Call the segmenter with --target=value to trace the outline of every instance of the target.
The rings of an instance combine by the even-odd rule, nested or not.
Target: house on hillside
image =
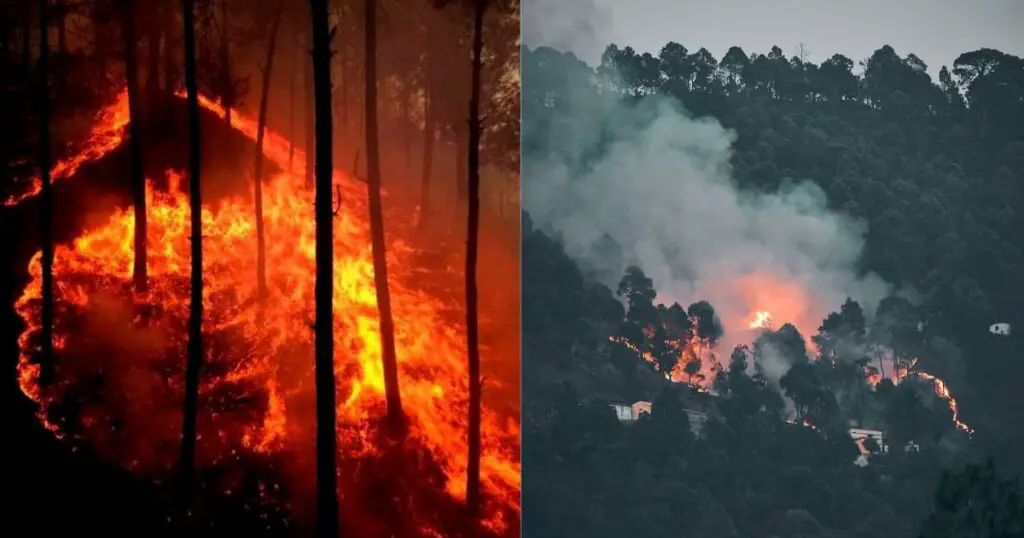
[[[888,451],[888,447],[884,442],[884,435],[882,431],[870,429],[853,427],[848,430],[849,434],[854,441],[860,453],[854,462],[857,465],[863,467],[868,465],[868,460],[871,454],[875,452],[880,452],[884,453]],[[873,450],[868,444],[868,440],[872,440],[877,447]]]
[[[652,407],[652,403],[647,401],[637,401],[630,405],[626,404],[611,404],[618,420],[623,423],[628,424],[640,419],[641,415],[651,413]],[[699,435],[707,421],[707,415],[704,413],[684,408],[683,410],[688,416],[692,431],[695,435]]]

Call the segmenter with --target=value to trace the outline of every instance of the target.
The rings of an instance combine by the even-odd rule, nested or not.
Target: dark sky
[[[1014,55],[1024,55],[1024,0],[703,0],[522,0],[524,42],[529,46],[547,45],[574,52],[585,62],[596,65],[606,44],[613,42],[656,54],[667,41],[677,41],[693,51],[706,46],[718,59],[733,45],[740,45],[748,54],[755,52],[765,53],[776,44],[789,56],[796,55],[802,42],[812,62],[820,62],[835,53],[842,53],[858,63],[884,44],[890,44],[901,57],[913,52],[926,62],[933,78],[943,64],[950,65],[960,53],[983,47],[995,48]]]

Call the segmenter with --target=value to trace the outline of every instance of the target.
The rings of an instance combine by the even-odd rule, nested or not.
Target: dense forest
[[[0,4],[0,267],[0,420],[10,443],[0,468],[7,509],[36,533],[168,536],[518,536],[518,430],[518,276],[519,0],[27,0]]]
[[[933,82],[922,59],[882,46],[859,65],[839,53],[818,64],[773,50],[752,54],[733,46],[722,59],[669,42],[657,55],[611,44],[594,70],[570,54],[543,47],[523,52],[524,223],[523,228],[523,529],[526,536],[744,536],[867,537],[1020,536],[1024,529],[1019,448],[1024,439],[1019,413],[1024,404],[1018,387],[1024,373],[1019,332],[996,336],[989,327],[998,322],[1020,327],[1024,265],[1024,59],[988,48],[964,53]],[[732,264],[771,264],[804,270],[779,290],[758,289],[754,295],[782,304],[828,287],[823,310],[758,317],[748,326],[737,326],[734,306],[699,294],[714,288],[678,284],[702,275],[694,258],[726,252],[733,237],[758,239],[744,244],[758,256],[732,252],[707,272],[728,275]],[[734,234],[713,209],[726,191],[739,209],[765,216]],[[868,465],[855,465],[860,450],[846,430],[852,425],[884,431],[886,448],[867,441]],[[630,404],[641,399],[654,404],[635,424],[620,424],[609,404]],[[695,434],[683,408],[706,413],[707,423]],[[788,221],[830,229],[823,240]],[[691,153],[689,160],[666,160],[665,153]],[[692,175],[716,178],[693,189]],[[822,286],[812,277],[841,275],[837,278]],[[799,246],[790,252],[771,250],[778,245]]]

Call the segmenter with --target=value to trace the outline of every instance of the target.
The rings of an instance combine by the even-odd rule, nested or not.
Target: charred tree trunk
[[[315,340],[316,428],[317,503],[316,534],[319,538],[337,538],[339,531],[339,512],[336,473],[336,382],[334,368],[333,311],[333,145],[330,66],[331,56],[328,23],[328,0],[310,0],[313,49],[312,70],[315,81],[316,173],[315,206],[316,233]],[[311,148],[307,147],[307,162],[312,160]]]
[[[365,128],[369,206],[375,284],[380,323],[383,367],[387,408],[387,422],[393,433],[399,432],[404,422],[398,376],[393,323],[388,282],[383,214],[381,195],[381,177],[378,141],[376,33],[376,16],[377,4],[375,0],[365,0]]]
[[[304,128],[305,136],[305,151],[306,155],[305,166],[305,179],[307,186],[312,188],[315,182],[314,173],[314,161],[315,127],[314,108],[315,104],[314,89],[314,79],[313,64],[303,54],[304,76],[304,114],[305,124]]]
[[[199,380],[203,355],[202,328],[203,305],[202,300],[203,293],[202,252],[200,122],[196,73],[196,60],[193,0],[182,0],[185,77],[185,84],[187,95],[189,162],[189,181],[191,236],[191,287],[185,391],[180,462],[181,466],[183,492],[188,493],[192,491],[194,481]]]
[[[481,133],[480,104],[482,61],[482,47],[483,21],[487,0],[474,0],[473,54],[469,119],[467,172],[468,177],[467,248],[465,275],[466,281],[466,307],[469,384],[469,414],[467,488],[467,507],[471,518],[476,519],[480,512],[481,407],[481,392],[480,361],[478,339],[478,316],[476,272],[477,268],[480,201],[480,167],[479,158]]]
[[[233,102],[233,84],[230,67],[230,55],[228,25],[229,24],[227,0],[221,0],[220,6],[221,10],[221,25],[220,46],[219,51],[221,66],[221,83],[223,88],[222,105],[224,109],[224,117],[228,124],[231,125],[231,117]]]
[[[428,62],[424,88],[425,99],[424,106],[425,119],[424,123],[422,157],[420,204],[420,220],[418,224],[421,230],[426,230],[429,225],[431,208],[431,183],[436,132],[436,106],[433,92],[431,64]]]
[[[263,151],[264,135],[267,119],[270,85],[279,27],[283,14],[283,6],[279,3],[276,9],[269,39],[263,75],[257,133],[254,178],[255,212],[257,240],[257,278],[258,300],[262,308],[267,298],[265,241],[263,213],[262,186],[262,171],[264,158]]]
[[[144,169],[142,160],[141,121],[138,82],[135,29],[135,0],[119,0],[123,24],[123,40],[129,110],[129,148],[131,164],[131,178],[134,214],[134,249],[133,282],[135,291],[140,294],[145,293],[148,287],[147,266],[147,222]]]
[[[38,101],[39,126],[41,197],[41,222],[42,282],[41,335],[40,382],[44,387],[52,381],[53,363],[53,338],[52,333],[54,320],[53,271],[54,248],[52,227],[53,215],[53,197],[50,176],[50,94],[49,81],[48,6],[48,0],[39,0],[40,33],[39,84],[37,97]]]

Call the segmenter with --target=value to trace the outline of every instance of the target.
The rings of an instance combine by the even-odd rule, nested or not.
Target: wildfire
[[[772,325],[772,320],[771,313],[767,311],[758,311],[754,315],[754,319],[749,324],[749,329],[770,329]]]
[[[65,179],[74,175],[81,165],[101,158],[119,146],[123,139],[124,131],[130,119],[128,108],[127,90],[121,92],[113,103],[99,112],[84,144],[84,149],[73,157],[58,162],[51,170],[51,180],[55,181]],[[42,188],[41,177],[35,176],[31,178],[29,188],[21,194],[9,197],[3,204],[8,207],[16,205],[22,201],[40,193]]]
[[[954,422],[957,428],[969,434],[973,434],[973,429],[959,419],[959,413],[957,403],[955,399],[950,392],[945,382],[941,379],[931,374],[923,372],[917,372],[916,375],[921,378],[932,382],[936,396],[946,401],[952,413]]]
[[[149,292],[139,298],[131,291],[134,219],[131,210],[117,210],[105,224],[56,249],[54,265],[57,361],[52,385],[40,386],[36,354],[41,290],[41,253],[30,262],[31,279],[15,308],[28,327],[20,337],[19,379],[24,394],[40,404],[40,416],[53,432],[87,442],[104,455],[140,471],[164,471],[174,459],[179,435],[190,274],[188,197],[178,187],[181,178],[169,172],[167,192],[159,191],[150,180],[147,190]],[[208,341],[201,390],[199,464],[211,466],[237,453],[292,455],[309,445],[314,428],[312,362],[315,236],[313,196],[300,176],[283,171],[265,182],[263,196],[270,299],[262,309],[257,305],[255,222],[250,198],[232,197],[204,207],[204,332]],[[445,489],[456,500],[465,496],[468,374],[462,328],[443,317],[450,305],[414,287],[412,249],[388,231],[388,263],[404,409],[410,420],[410,435],[428,449],[446,476]],[[334,330],[338,383],[338,447],[348,456],[363,457],[379,450],[369,426],[384,413],[383,381],[365,185],[337,172],[334,179],[341,187],[343,208],[334,222]],[[494,500],[487,525],[499,532],[508,526],[507,513],[519,511],[518,420],[484,409],[481,481]],[[116,147],[128,117],[125,93],[100,115],[85,151],[55,166],[53,178],[69,178],[81,163],[101,157]],[[267,128],[264,148],[267,158],[287,171],[289,141]],[[236,112],[231,126],[255,140],[256,120]],[[202,97],[201,106],[220,114],[217,103]],[[303,170],[304,154],[295,148],[295,170]],[[39,188],[9,202],[8,206],[33,195]],[[60,418],[48,421],[56,408]]]

